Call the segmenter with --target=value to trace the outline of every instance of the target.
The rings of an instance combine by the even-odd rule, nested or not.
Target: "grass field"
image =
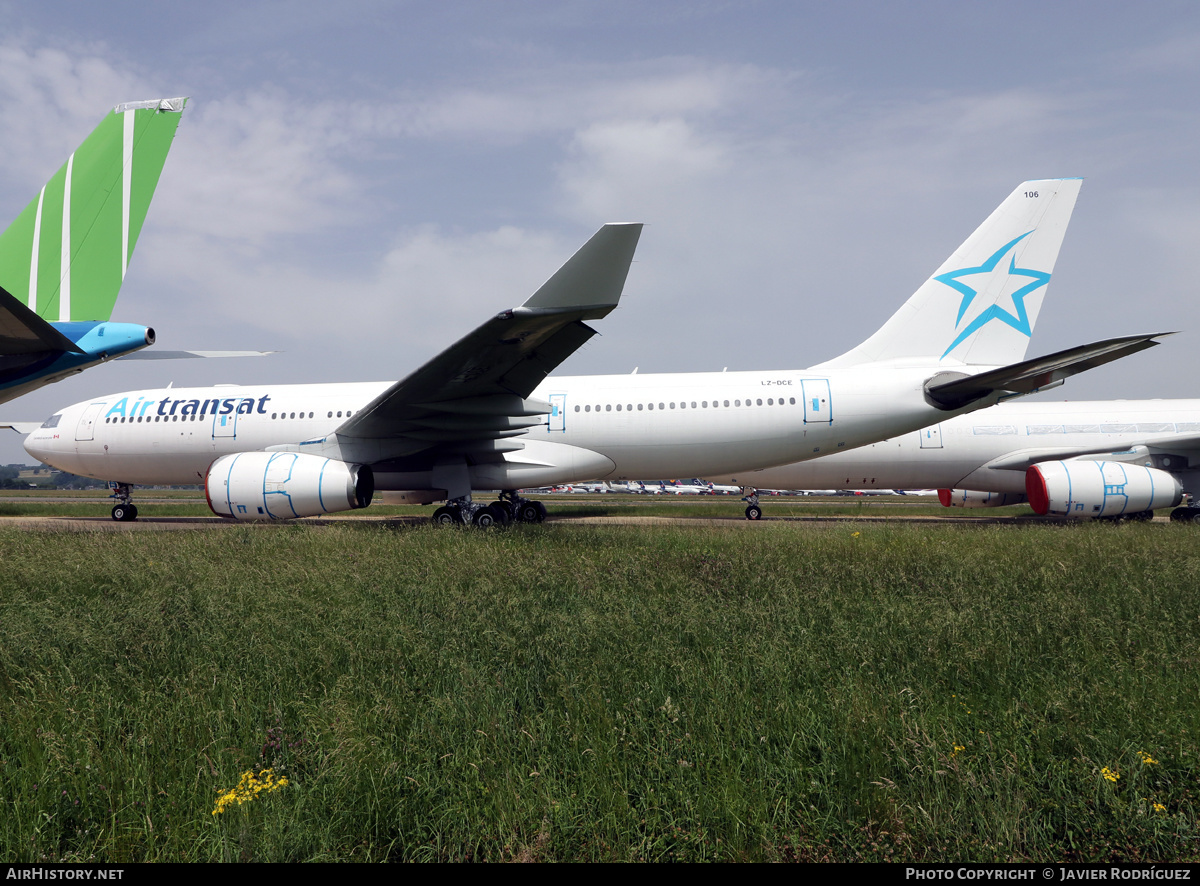
[[[1200,607],[1193,577],[1200,566],[1194,528],[1172,525],[995,526],[798,523],[590,526],[563,522],[490,533],[364,524],[225,527],[180,533],[0,530],[6,565],[0,581],[0,851],[7,860],[712,860],[1199,859]]]

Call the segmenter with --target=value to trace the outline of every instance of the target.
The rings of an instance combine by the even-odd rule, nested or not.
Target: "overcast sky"
[[[3,419],[38,421],[64,405],[119,390],[185,384],[387,380],[401,377],[495,312],[521,303],[605,221],[647,223],[620,308],[595,326],[602,332],[562,367],[567,374],[807,367],[846,351],[875,330],[1020,181],[1077,175],[1086,178],[1029,350],[1030,357],[1100,338],[1146,331],[1182,330],[1160,347],[1068,382],[1054,398],[1196,397],[1200,311],[1196,266],[1200,229],[1200,5],[1193,2],[1085,3],[520,2],[20,3],[0,1],[0,217],[10,221],[112,105],[128,99],[191,96],[113,317],[155,327],[161,348],[274,349],[284,352],[264,359],[126,363],[100,367],[0,407]],[[14,436],[0,442],[0,462],[29,461]]]

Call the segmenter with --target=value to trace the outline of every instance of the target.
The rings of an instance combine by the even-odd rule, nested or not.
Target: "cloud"
[[[144,80],[138,75],[99,55],[83,53],[75,54],[53,48],[28,48],[12,41],[0,45],[0,68],[5,74],[0,80],[0,128],[5,134],[0,140],[0,162],[5,170],[6,186],[29,190],[26,201],[110,109],[120,101],[150,97]]]

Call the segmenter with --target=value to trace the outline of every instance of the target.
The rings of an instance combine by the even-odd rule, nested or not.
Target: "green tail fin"
[[[175,98],[121,104],[108,114],[0,237],[0,285],[47,321],[108,321],[187,99]]]

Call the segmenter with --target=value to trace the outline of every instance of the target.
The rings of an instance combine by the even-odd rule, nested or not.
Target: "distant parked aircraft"
[[[1010,402],[956,418],[879,443],[809,461],[722,477],[751,487],[789,485],[871,489],[938,488],[941,502],[948,507],[997,507],[1028,501],[1037,513],[1081,518],[1131,516],[1147,517],[1154,509],[1177,506],[1184,494],[1194,497],[1200,492],[1200,400],[1146,400],[1140,401]],[[1171,518],[1200,522],[1200,507],[1178,507]]]

